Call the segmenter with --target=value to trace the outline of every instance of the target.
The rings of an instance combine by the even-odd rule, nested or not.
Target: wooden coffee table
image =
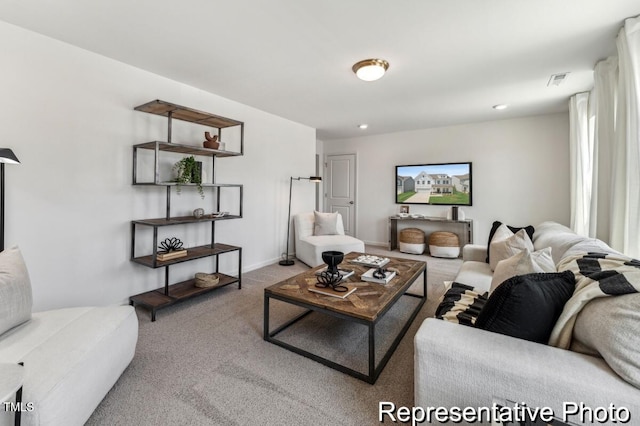
[[[356,286],[357,290],[344,299],[318,294],[307,290],[315,286],[316,280],[315,272],[326,267],[326,265],[317,267],[264,289],[264,340],[280,346],[342,372],[372,384],[375,382],[426,300],[427,294],[426,262],[407,259],[389,257],[390,261],[385,267],[397,269],[398,273],[389,283],[385,285],[361,281],[360,276],[370,268],[348,262],[364,253],[348,253],[339,268],[354,270],[355,274],[345,280],[348,284]],[[368,375],[275,338],[280,333],[312,312],[318,312],[352,322],[366,325],[368,329]],[[376,366],[375,360],[375,326],[402,296],[416,297],[420,300],[380,361]],[[269,299],[275,299],[305,308],[307,310],[271,332],[269,329]],[[418,295],[406,292],[417,279],[423,273],[423,295]]]

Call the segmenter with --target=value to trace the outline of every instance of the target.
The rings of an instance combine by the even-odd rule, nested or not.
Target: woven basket
[[[425,234],[422,230],[415,228],[405,228],[400,233],[399,241],[404,243],[417,244],[421,244],[425,243]]]
[[[434,257],[451,258],[455,258],[459,256],[460,252],[458,236],[454,233],[442,231],[432,232],[429,238],[429,254]]]
[[[199,273],[195,273],[195,279],[194,283],[195,287],[202,288],[215,287],[219,282],[219,278],[216,274]]]
[[[429,245],[441,247],[459,247],[459,239],[457,235],[453,233],[449,232],[442,231],[438,231],[432,233],[429,238]]]

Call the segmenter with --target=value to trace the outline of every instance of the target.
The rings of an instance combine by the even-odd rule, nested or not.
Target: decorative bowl
[[[326,251],[321,254],[323,260],[327,265],[327,272],[334,274],[338,274],[338,265],[343,261],[344,257],[344,253],[337,251]]]

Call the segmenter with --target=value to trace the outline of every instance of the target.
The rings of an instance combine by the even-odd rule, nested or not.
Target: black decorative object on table
[[[375,278],[382,279],[386,278],[386,273],[389,271],[383,267],[378,267],[373,273],[373,277]]]
[[[326,251],[321,254],[323,260],[327,265],[327,272],[334,274],[338,273],[338,265],[343,261],[344,257],[344,253],[339,251]]]
[[[326,271],[321,272],[317,277],[317,282],[316,287],[323,288],[331,287],[334,291],[341,292],[345,292],[349,289],[347,287],[339,284],[343,277],[338,268],[338,265],[344,260],[344,253],[337,251],[326,251],[322,253],[322,259],[327,265]]]

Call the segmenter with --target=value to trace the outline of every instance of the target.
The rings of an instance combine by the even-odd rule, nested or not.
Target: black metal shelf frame
[[[227,157],[243,155],[244,147],[244,123],[234,120],[166,102],[155,100],[135,108],[136,110],[164,116],[168,118],[168,142],[156,141],[133,145],[133,166],[132,185],[166,186],[166,214],[164,218],[133,220],[131,224],[131,247],[130,260],[134,262],[150,268],[165,268],[164,287],[130,297],[130,303],[144,306],[151,310],[153,322],[156,310],[207,292],[213,289],[191,288],[193,280],[170,284],[170,266],[176,264],[207,257],[215,257],[214,273],[219,274],[219,256],[227,253],[238,252],[238,275],[234,277],[223,274],[222,287],[237,282],[240,290],[242,281],[242,247],[216,243],[215,226],[217,221],[243,218],[243,184],[215,184],[215,163],[217,157]],[[221,217],[208,216],[199,218],[187,216],[171,217],[171,189],[177,182],[161,182],[159,174],[160,152],[178,153],[211,158],[212,172],[211,182],[202,183],[203,187],[215,189],[215,211],[221,211],[221,194],[223,190],[234,189],[239,190],[237,212]],[[218,128],[218,137],[220,138],[222,128],[240,126],[240,152],[225,151],[171,143],[172,118]],[[158,261],[158,231],[160,227],[207,222],[211,224],[210,244],[188,248],[186,256],[165,261]],[[154,182],[138,182],[138,149],[152,150],[154,154]],[[135,256],[137,226],[151,227],[153,231],[153,247],[151,255]],[[195,184],[181,184],[181,186],[195,186]]]

